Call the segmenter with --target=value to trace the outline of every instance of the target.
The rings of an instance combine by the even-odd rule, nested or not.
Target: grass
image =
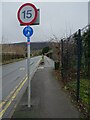
[[[0,65],[3,65],[11,63],[20,61],[25,59],[27,58],[21,58],[17,59],[13,59],[5,61],[2,61],[2,63],[0,63]]]
[[[81,105],[82,103],[85,110],[86,111],[88,112],[90,109],[89,103],[90,101],[89,95],[90,85],[90,80],[86,79],[81,79],[80,82],[80,100],[79,101]],[[72,92],[72,93],[76,98],[77,88],[77,81],[75,80],[70,82],[65,86],[65,89],[67,89]],[[81,107],[81,109],[82,109],[82,108]]]

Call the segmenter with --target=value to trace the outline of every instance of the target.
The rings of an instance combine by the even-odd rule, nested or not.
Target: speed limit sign
[[[24,4],[19,8],[18,13],[18,19],[20,23],[20,24],[25,25],[29,25],[33,24],[37,17],[37,11],[36,7],[32,4],[31,3],[27,3],[25,4]]]

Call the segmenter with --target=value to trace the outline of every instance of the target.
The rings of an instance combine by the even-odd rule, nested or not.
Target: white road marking
[[[38,67],[38,69],[44,69],[44,67]]]
[[[18,70],[24,71],[26,69],[23,67]]]

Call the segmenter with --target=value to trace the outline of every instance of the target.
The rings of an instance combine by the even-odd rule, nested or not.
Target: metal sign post
[[[30,38],[27,38],[27,51],[28,55],[27,64],[27,69],[28,81],[28,107],[31,107],[31,101],[30,99],[31,97],[30,98],[31,94],[30,85],[31,87],[30,80]]]
[[[31,97],[31,89],[30,84],[31,86],[30,81],[31,81],[30,78],[30,35],[31,37],[33,33],[33,29],[29,26],[28,26],[23,29],[23,33],[25,36],[26,38],[27,36],[27,54],[28,52],[27,56],[28,54],[27,65],[27,70],[28,84],[28,107],[31,107],[31,99],[30,101]]]
[[[27,25],[28,26],[23,29],[23,33],[25,36],[26,38],[27,36],[27,51],[28,55],[27,64],[27,68],[28,82],[28,107],[31,107],[30,95],[31,91],[29,90],[31,90],[30,85],[30,37],[31,37],[33,33],[33,29],[28,25],[39,25],[40,19],[39,20],[40,16],[40,11],[41,10],[37,9],[36,8],[33,4],[29,3],[26,3],[22,5],[19,9],[17,14],[18,20],[20,23],[20,25],[25,26]]]

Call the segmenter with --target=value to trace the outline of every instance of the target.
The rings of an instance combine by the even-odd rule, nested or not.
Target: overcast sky
[[[39,41],[46,41],[50,39],[53,35],[53,34],[57,36],[59,38],[67,36],[70,34],[70,30],[72,34],[74,32],[78,29],[81,28],[82,28],[88,24],[88,2],[37,2],[35,3],[34,1],[34,5],[38,8],[39,8],[41,12],[40,13],[40,25],[36,26],[32,26],[34,31],[34,33],[32,37],[31,36],[31,40],[32,42]],[[2,5],[2,31],[3,41],[7,43],[18,42],[25,42],[26,40],[27,39],[23,36],[22,31],[24,27],[21,27],[19,24],[17,17],[17,12],[19,8],[23,3],[17,2],[3,2]]]

